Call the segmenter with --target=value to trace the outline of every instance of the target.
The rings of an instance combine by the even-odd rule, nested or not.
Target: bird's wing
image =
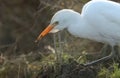
[[[105,36],[105,37],[109,38],[113,37],[112,38],[120,39],[120,4],[118,3],[117,3],[110,1],[102,1],[98,2],[95,2],[89,3],[86,5],[85,6],[82,12],[83,19],[84,17],[87,21],[89,25],[90,23],[92,27],[97,30],[100,34]]]
[[[120,6],[117,8],[113,8],[115,7],[109,8],[104,8],[105,10],[100,12],[103,17],[108,21],[115,24],[119,24],[120,26]]]

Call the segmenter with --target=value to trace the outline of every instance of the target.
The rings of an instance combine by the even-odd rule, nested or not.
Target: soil
[[[61,69],[59,69],[56,71],[55,72],[53,67],[48,67],[41,71],[36,78],[96,78],[97,74],[97,70],[96,72],[95,68],[91,67],[87,67],[83,65],[78,63],[72,59],[69,59],[69,63],[65,64],[62,64],[60,68]],[[60,74],[57,74],[58,73]]]

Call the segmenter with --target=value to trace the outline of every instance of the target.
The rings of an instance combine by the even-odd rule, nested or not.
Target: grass
[[[114,63],[113,66],[112,65],[109,69],[104,67],[100,70],[99,75],[98,73],[99,78],[120,78],[120,69],[117,67],[119,67],[117,63]]]
[[[41,56],[43,57],[39,60],[34,61],[30,62],[21,58],[20,60],[20,57],[18,61],[18,59],[14,59],[14,62],[13,59],[10,63],[10,61],[5,63],[5,64],[0,66],[0,78],[23,78],[21,77],[28,78],[42,78],[46,77],[51,78],[55,78],[57,76],[61,75],[61,73],[65,73],[67,72],[68,73],[72,72],[72,73],[83,71],[82,67],[77,69],[77,65],[80,64],[82,64],[86,62],[87,60],[85,54],[85,52],[83,52],[81,56],[77,58],[67,53],[63,53],[61,58],[62,60],[62,65],[58,62],[56,62],[55,55],[56,54],[52,53],[47,56]],[[107,68],[104,66],[99,66],[100,70],[101,71],[97,72],[98,73],[97,78],[120,78],[120,69],[118,68],[118,64],[116,63],[112,64],[111,64],[109,68]],[[95,69],[97,68],[93,66],[94,70]],[[71,71],[75,70],[75,72],[73,72]],[[85,73],[87,73],[86,70]],[[88,75],[90,73],[89,71]],[[77,75],[75,74],[73,74],[73,75]],[[64,69],[65,69],[64,71],[63,70]],[[97,69],[96,71],[98,71]],[[63,72],[61,72],[61,71],[63,71]],[[77,74],[78,75],[78,73]]]

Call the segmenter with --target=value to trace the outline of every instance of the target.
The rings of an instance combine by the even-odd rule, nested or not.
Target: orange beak
[[[37,42],[49,33],[49,32],[58,24],[54,23],[50,25],[43,31],[42,32],[35,41],[36,42]]]

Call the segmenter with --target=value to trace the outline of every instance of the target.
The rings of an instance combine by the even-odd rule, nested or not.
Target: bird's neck
[[[86,21],[87,20],[83,19],[80,15],[79,17],[75,17],[77,18],[73,20],[73,23],[72,21],[68,27],[68,30],[71,34],[75,36],[84,38],[88,38],[89,36],[93,31],[91,27]]]

